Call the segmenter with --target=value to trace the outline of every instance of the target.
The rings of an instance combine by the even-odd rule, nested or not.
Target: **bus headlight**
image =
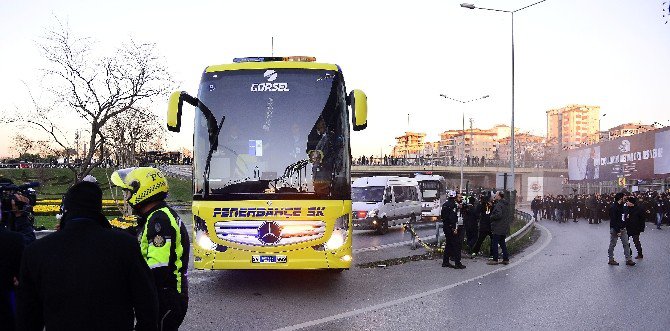
[[[203,249],[211,251],[215,250],[217,246],[209,237],[207,233],[208,232],[200,231],[196,231],[196,236],[195,234],[197,244]]]
[[[335,250],[343,246],[346,241],[347,235],[347,231],[342,229],[336,229],[338,230],[334,230],[331,236],[328,241],[324,245],[327,250]]]
[[[367,215],[369,218],[373,218],[377,216],[378,212],[378,210],[377,209],[373,209],[369,211],[368,211]]]

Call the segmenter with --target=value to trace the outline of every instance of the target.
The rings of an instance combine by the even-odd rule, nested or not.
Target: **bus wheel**
[[[379,225],[377,229],[377,233],[381,235],[386,234],[388,231],[388,222],[387,218],[384,217]]]

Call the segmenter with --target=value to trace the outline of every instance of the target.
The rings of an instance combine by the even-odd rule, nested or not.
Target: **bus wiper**
[[[205,167],[203,174],[204,184],[204,197],[209,196],[209,178],[212,155],[218,148],[218,138],[223,124],[225,120],[225,114],[217,125],[217,119],[216,119],[210,109],[196,97],[191,96],[184,92],[182,92],[182,99],[188,103],[200,109],[204,116],[207,122],[208,134],[210,147],[207,156]]]
[[[305,170],[304,177],[306,178],[307,175],[306,172],[307,165],[309,164],[309,159],[304,159],[296,162],[286,167],[283,175],[270,181],[270,182],[274,184],[274,188],[275,190],[277,185],[280,181],[285,180],[297,175],[298,179],[298,187],[297,191],[300,192],[300,184],[303,180],[303,176],[301,176],[301,171]]]

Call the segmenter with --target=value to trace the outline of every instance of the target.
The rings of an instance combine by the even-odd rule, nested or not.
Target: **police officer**
[[[186,274],[188,263],[190,246],[188,233],[185,225],[175,211],[168,206],[164,201],[168,193],[168,185],[164,176],[159,170],[149,167],[120,169],[112,174],[111,179],[113,184],[123,189],[125,200],[139,216],[138,223],[138,237],[142,254],[152,271],[158,292],[159,304],[159,318],[161,330],[177,330],[184,318],[188,307],[188,287]]]
[[[450,191],[448,195],[448,200],[443,205],[441,211],[441,217],[443,224],[443,231],[445,235],[445,246],[442,267],[448,267],[456,269],[463,269],[467,268],[461,263],[461,243],[459,233],[459,220],[459,215],[460,211],[457,205],[456,193],[454,191]],[[450,262],[450,258],[454,260],[455,264],[453,266]]]

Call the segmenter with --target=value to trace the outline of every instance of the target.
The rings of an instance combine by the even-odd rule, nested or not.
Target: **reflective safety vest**
[[[182,241],[182,231],[181,233],[182,222],[179,217],[175,218],[171,211],[167,206],[154,211],[148,215],[147,220],[140,236],[140,246],[142,254],[149,267],[153,269],[167,266],[176,279],[176,288],[179,293],[182,293],[182,268],[188,267],[183,265],[183,261],[184,249]],[[175,234],[167,238],[164,233],[168,231],[162,231],[149,228],[150,221],[156,212],[163,212],[169,219],[169,223]],[[150,231],[155,235],[149,238]],[[159,231],[158,235],[154,234]]]

